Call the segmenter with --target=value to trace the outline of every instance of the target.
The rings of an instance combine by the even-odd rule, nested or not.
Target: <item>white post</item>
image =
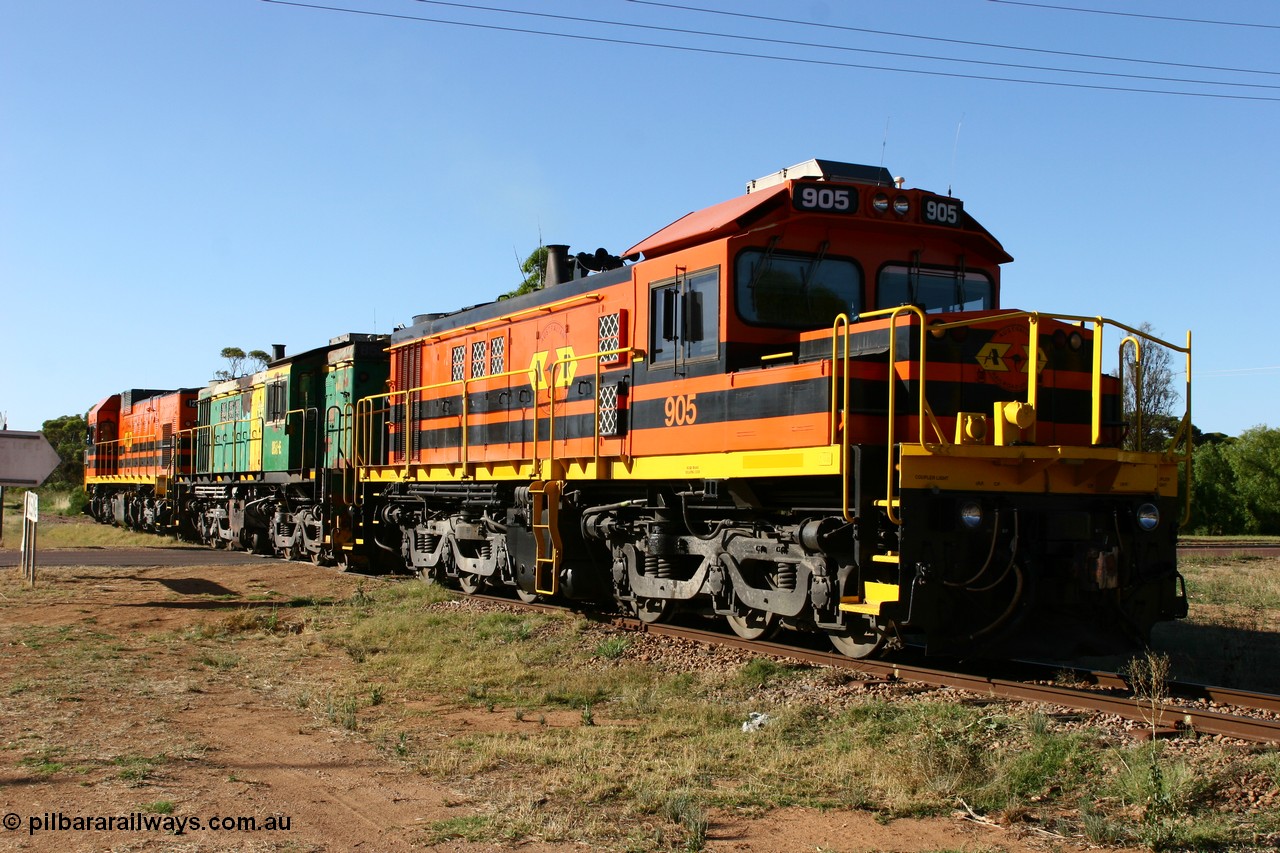
[[[25,495],[21,552],[21,564],[22,576],[28,588],[34,588],[35,582],[35,567],[38,515],[38,495],[33,491],[27,491]]]

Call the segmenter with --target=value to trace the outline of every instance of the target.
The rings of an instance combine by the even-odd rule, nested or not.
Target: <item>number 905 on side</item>
[[[665,398],[664,405],[664,412],[665,416],[664,423],[666,427],[690,425],[695,423],[698,415],[696,401],[697,394],[677,395]]]

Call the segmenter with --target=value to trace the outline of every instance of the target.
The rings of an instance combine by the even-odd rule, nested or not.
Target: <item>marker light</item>
[[[968,529],[975,529],[982,523],[983,517],[983,513],[981,505],[975,501],[967,501],[960,507],[960,519]]]

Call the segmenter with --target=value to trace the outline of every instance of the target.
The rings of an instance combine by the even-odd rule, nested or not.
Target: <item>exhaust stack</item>
[[[561,244],[547,245],[547,258],[544,279],[544,289],[569,281],[574,277],[569,263],[568,251],[570,246]]]

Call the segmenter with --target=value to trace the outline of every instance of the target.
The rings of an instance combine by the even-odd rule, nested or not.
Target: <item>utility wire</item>
[[[1280,71],[1251,69],[1176,62],[1048,49],[896,32],[857,27],[727,11],[652,0],[623,0],[632,4],[755,20],[773,23],[783,23],[818,28],[961,45],[1080,58],[1153,65],[1248,74],[1280,76]]]
[[[1280,372],[1280,365],[1275,366],[1255,367],[1232,369],[1206,370],[1201,370],[1197,369],[1192,372],[1197,377],[1212,376],[1245,375]],[[1185,371],[1180,372],[1185,376]]]
[[[430,23],[476,29],[636,47],[643,47],[692,53],[861,70],[870,70],[926,76],[1076,89],[1210,99],[1270,102],[1280,103],[1280,97],[1253,95],[1199,92],[1041,80],[862,64],[812,58],[782,56],[650,42],[570,33],[540,31],[533,29],[458,21],[300,2],[296,0],[261,0],[266,3],[283,6],[390,19]]]
[[[1157,20],[1184,23],[1247,28],[1270,29],[1280,29],[1280,24],[1269,24],[1228,21],[1157,15],[1118,11],[1067,6],[1043,3],[1029,2],[1022,0],[988,0],[996,3],[1053,10]]]
[[[593,24],[695,36],[727,39],[792,47],[811,48],[885,56],[1022,70],[1169,83],[1180,83],[1241,88],[1280,89],[1280,85],[1253,83],[1242,83],[1088,70],[940,56],[865,48],[709,31],[523,10],[443,0],[415,0],[421,4],[556,20]]]

